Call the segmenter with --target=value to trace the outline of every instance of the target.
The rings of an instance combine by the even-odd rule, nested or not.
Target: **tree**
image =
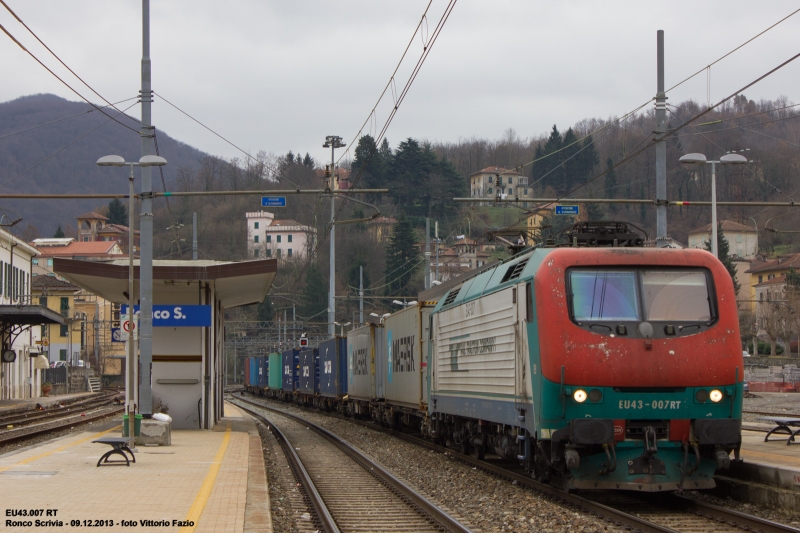
[[[53,234],[53,238],[65,238],[65,235],[60,224],[59,224],[57,229],[54,235]]]
[[[608,171],[605,177],[605,196],[608,198],[613,198],[617,184],[617,180],[612,158],[610,156],[606,162]],[[609,213],[614,213],[616,210],[616,204],[610,203],[608,209]]]
[[[737,280],[737,276],[735,267],[729,253],[730,249],[729,243],[723,233],[721,224],[718,224],[717,237],[718,258],[723,264],[730,275],[734,286],[735,294],[738,294],[740,289],[740,285]],[[711,242],[710,240],[705,243],[705,249],[710,252],[711,250]]]
[[[565,192],[573,189],[575,185],[583,181],[583,172],[581,156],[579,152],[581,148],[573,129],[570,127],[564,135],[562,143],[563,149],[559,156],[564,163],[561,169],[554,171],[554,174],[561,174],[564,179],[557,182],[557,187],[561,187],[560,192]]]
[[[322,316],[324,312],[328,309],[328,285],[327,280],[322,270],[317,263],[312,263],[309,267],[306,274],[306,284],[302,293],[302,304],[299,311],[302,316],[307,319]]]
[[[544,145],[538,145],[535,154],[535,159],[542,159],[532,166],[532,176],[534,183],[541,180],[542,188],[551,185],[558,191],[564,191],[564,168],[559,166],[563,161],[563,154],[559,151],[564,145],[562,137],[558,130],[556,125],[554,125],[550,135]]]
[[[386,254],[386,264],[385,279],[386,285],[385,294],[396,296],[410,296],[414,294],[409,282],[416,268],[418,255],[416,247],[416,238],[410,221],[404,217],[394,226]]]
[[[268,294],[263,301],[258,304],[256,314],[256,319],[259,321],[268,322],[272,322],[274,319],[274,309],[271,300]]]
[[[314,159],[310,157],[309,153],[306,153],[305,156],[302,161],[302,164],[307,167],[312,169],[316,167]]]
[[[114,198],[108,205],[108,213],[109,223],[119,225],[128,226],[128,212],[127,208],[118,198]]]
[[[354,157],[351,167],[351,175],[353,179],[360,174],[359,183],[359,188],[385,188],[387,179],[386,174],[386,169],[387,161],[384,160],[384,154],[378,148],[373,138],[369,135],[364,135],[359,140],[354,153]],[[374,202],[378,200],[377,195],[371,198]]]

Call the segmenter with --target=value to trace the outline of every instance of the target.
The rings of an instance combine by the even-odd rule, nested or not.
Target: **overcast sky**
[[[647,101],[656,91],[656,30],[666,31],[666,82],[669,87],[713,61],[800,7],[793,1],[605,1],[459,0],[386,135],[393,146],[407,137],[444,141],[475,136],[497,139],[510,127],[521,137],[539,136],[557,123],[561,130],[583,118],[621,115]],[[331,154],[321,147],[326,135],[340,135],[349,145],[390,77],[429,0],[376,1],[196,0],[152,0],[151,11],[153,89],[245,150],[284,153],[290,150],[309,153],[320,162]],[[113,102],[136,96],[140,86],[141,32],[141,0],[5,0],[39,37],[103,96]],[[799,52],[800,12],[711,68],[710,99],[717,101]],[[79,99],[7,38],[0,33],[0,102],[35,93],[54,93],[74,101]],[[231,158],[242,154],[156,98],[152,122],[167,134],[212,154]],[[799,59],[744,93],[751,99],[773,99],[781,95],[800,102],[800,63]],[[0,5],[0,22],[22,43],[84,94],[90,96]],[[707,101],[707,76],[703,73],[668,95],[673,104],[689,98]],[[422,50],[422,39],[417,36],[396,79],[399,91]],[[428,13],[428,34],[432,34],[447,0],[434,0]],[[392,101],[387,99],[377,112],[378,127],[386,120]]]

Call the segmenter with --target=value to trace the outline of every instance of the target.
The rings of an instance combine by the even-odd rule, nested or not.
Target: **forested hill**
[[[116,123],[86,103],[69,101],[51,94],[38,94],[0,103],[0,193],[82,193],[127,192],[127,169],[96,167],[95,162],[99,157],[111,154],[120,155],[131,161],[137,161],[141,154],[141,143],[139,134]],[[33,225],[43,237],[51,237],[59,223],[67,232],[76,225],[75,216],[108,204],[108,200],[0,200],[0,213],[13,220],[21,216],[23,220],[15,231]],[[170,162],[163,170],[168,187],[173,183],[180,167],[198,167],[200,161],[206,154],[157,130],[158,152]],[[138,122],[130,117],[139,117],[139,108],[136,104],[128,111],[129,117],[121,115],[116,119],[136,130]],[[153,187],[162,190],[160,174],[156,170],[153,175]],[[117,106],[122,110],[136,102],[132,100]],[[105,111],[115,117],[118,112],[112,109]],[[33,229],[29,227],[26,236],[30,236]]]

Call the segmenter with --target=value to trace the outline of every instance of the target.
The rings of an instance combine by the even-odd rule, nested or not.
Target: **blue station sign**
[[[286,207],[286,197],[280,196],[266,196],[261,198],[261,207]]]
[[[579,214],[579,205],[557,205],[555,208],[555,215],[570,215],[574,216]]]
[[[152,323],[153,327],[211,327],[211,306],[207,305],[153,305],[153,318]],[[127,305],[122,305],[121,314],[127,315]],[[139,305],[134,305],[134,314],[139,314]]]

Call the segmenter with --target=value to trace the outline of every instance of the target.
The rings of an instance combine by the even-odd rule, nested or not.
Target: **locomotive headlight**
[[[705,403],[709,398],[709,392],[705,389],[698,389],[695,395],[695,400],[699,403]]]
[[[723,398],[723,392],[717,389],[715,389],[710,392],[709,397],[712,402],[716,403],[720,402]]]
[[[579,403],[584,403],[587,398],[587,394],[584,390],[580,389],[577,389],[573,394],[573,400]]]

